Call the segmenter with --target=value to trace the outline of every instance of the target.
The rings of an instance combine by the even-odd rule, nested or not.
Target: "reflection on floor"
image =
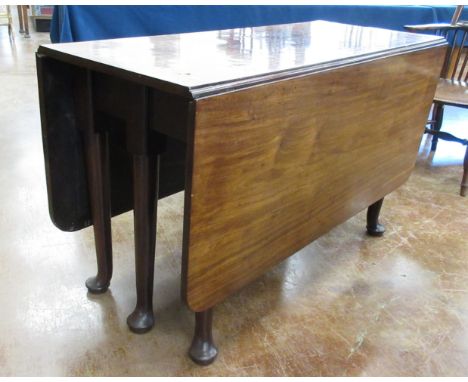
[[[294,255],[215,310],[214,336],[221,351],[215,364],[204,369],[191,363],[185,354],[191,338],[194,317],[179,300],[183,194],[162,200],[159,210],[155,280],[155,307],[157,322],[154,330],[146,335],[133,335],[124,322],[134,302],[133,233],[131,214],[124,214],[113,221],[115,274],[110,292],[100,296],[87,295],[83,281],[96,270],[91,229],[69,234],[56,230],[48,217],[35,72],[34,53],[39,43],[47,41],[47,34],[33,34],[29,41],[16,34],[14,45],[10,45],[6,30],[0,29],[0,307],[0,376],[49,375],[84,376],[242,375],[338,376],[441,375],[460,376],[468,373],[468,199],[458,195],[462,171],[463,147],[457,144],[441,142],[432,161],[428,156],[428,142],[423,141],[416,168],[408,183],[387,198],[381,215],[388,231],[383,239],[364,236],[365,215],[361,213]],[[448,108],[443,129],[468,137],[466,112]]]

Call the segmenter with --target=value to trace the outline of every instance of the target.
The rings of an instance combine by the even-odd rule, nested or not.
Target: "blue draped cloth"
[[[207,6],[165,6],[92,6],[60,5],[55,7],[50,32],[52,42],[65,42],[167,34],[277,24],[317,20],[325,20],[365,26],[379,27],[402,31],[405,24],[418,24],[450,21],[456,6],[387,6],[377,5],[343,6],[312,5],[302,6],[231,6],[227,5]],[[467,16],[468,9],[462,15]]]

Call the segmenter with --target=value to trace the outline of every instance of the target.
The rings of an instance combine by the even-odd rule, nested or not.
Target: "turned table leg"
[[[113,272],[112,255],[111,216],[110,198],[108,146],[106,136],[102,134],[93,134],[87,138],[87,148],[88,184],[94,233],[97,262],[97,275],[86,280],[86,286],[90,293],[103,293],[108,289]]]
[[[80,118],[79,122],[84,133],[84,142],[86,158],[88,190],[95,241],[97,261],[97,275],[88,279],[85,284],[90,293],[104,293],[109,287],[113,269],[112,258],[111,217],[109,159],[108,138],[107,133],[100,131],[95,124],[92,85],[92,73],[87,71],[86,76],[78,81],[79,96],[76,101]]]
[[[159,155],[146,155],[134,155],[134,221],[135,243],[135,259],[137,298],[136,306],[133,312],[129,316],[127,320],[127,324],[132,331],[136,333],[144,333],[150,330],[154,324],[154,317],[152,300],[153,296],[154,263],[155,259],[156,224],[157,212]]]
[[[137,301],[134,311],[127,317],[127,323],[131,331],[138,333],[144,333],[152,329],[154,324],[153,301],[153,287],[156,235],[157,206],[159,182],[159,158],[165,147],[165,137],[156,133],[150,129],[150,119],[152,99],[152,93],[148,88],[138,85],[131,85],[127,90],[135,102],[135,106],[128,111],[126,127],[127,141],[126,139],[127,150],[133,157],[134,236],[135,244],[135,268]]]
[[[368,207],[367,216],[367,233],[371,236],[379,237],[383,235],[385,231],[384,226],[379,223],[379,217],[380,211],[383,203],[384,197]]]
[[[193,339],[189,351],[190,358],[196,363],[200,365],[209,365],[214,361],[218,353],[216,346],[214,344],[212,336],[212,324],[213,310],[212,308],[205,311],[195,313],[195,330]]]

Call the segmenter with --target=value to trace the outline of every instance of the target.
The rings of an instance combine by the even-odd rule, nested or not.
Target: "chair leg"
[[[441,129],[442,124],[444,109],[444,105],[439,104],[435,103],[434,106],[433,114],[433,118],[435,122],[433,130],[437,131],[438,133]],[[435,151],[437,146],[438,140],[438,136],[433,134],[432,139],[431,151]]]
[[[465,197],[467,192],[468,186],[468,144],[467,146],[464,159],[464,169],[463,176],[461,184],[460,195],[464,197]]]

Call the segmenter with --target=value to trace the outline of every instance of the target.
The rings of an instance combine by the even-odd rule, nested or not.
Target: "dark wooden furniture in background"
[[[140,334],[153,326],[152,298],[157,199],[185,188],[182,288],[182,297],[196,314],[195,334],[189,354],[196,363],[209,364],[218,354],[211,335],[213,307],[322,234],[369,206],[367,229],[372,236],[384,233],[378,219],[383,197],[401,185],[411,173],[447,45],[443,38],[317,21],[313,22],[232,30],[40,46],[37,56],[42,125],[50,214],[59,229],[75,230],[94,224],[99,275],[86,283],[91,292],[105,292],[112,275],[110,217],[134,208],[137,305],[128,320],[129,327]]]
[[[31,16],[32,22],[37,32],[50,32],[50,28],[53,12],[54,5],[36,5],[31,5]]]
[[[468,49],[466,45],[468,44],[468,24],[461,22],[455,24],[434,24],[407,26],[406,29],[413,32],[430,32],[443,37],[447,39],[450,47],[447,51],[436,92],[434,98],[434,102],[431,120],[427,122],[431,127],[425,129],[426,133],[433,135],[432,141],[431,152],[436,150],[438,138],[449,141],[457,142],[466,146],[462,179],[460,189],[460,196],[466,196],[468,188],[468,139],[462,139],[441,130],[445,105],[468,108]]]

